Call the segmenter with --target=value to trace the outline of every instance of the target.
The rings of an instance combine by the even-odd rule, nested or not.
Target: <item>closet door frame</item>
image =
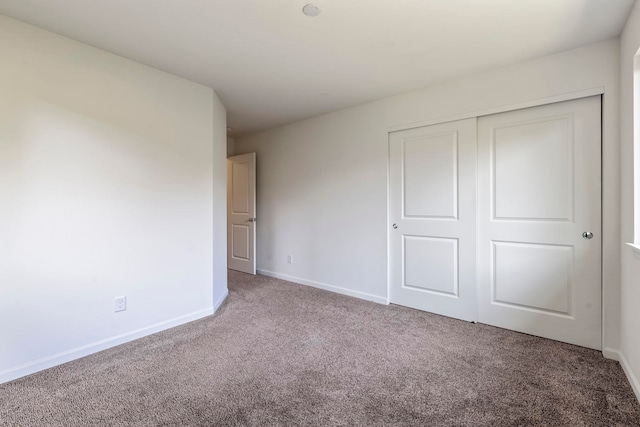
[[[602,316],[601,329],[602,353],[607,358],[618,360],[619,356],[618,351],[606,344],[615,338],[619,332],[616,321],[613,317],[616,313],[610,309],[611,305],[618,307],[613,300],[618,293],[620,284],[617,267],[620,259],[620,235],[610,232],[620,228],[619,209],[606,210],[607,202],[615,199],[619,204],[620,183],[617,175],[620,165],[616,157],[619,150],[619,142],[616,138],[615,124],[616,112],[611,103],[607,104],[604,98],[605,87],[601,86],[552,96],[545,96],[534,99],[452,115],[387,126],[387,133],[461,120],[479,117],[505,112],[595,96],[602,96],[602,133],[601,137],[602,151],[602,215],[601,219],[602,239],[601,265],[602,271]],[[390,246],[392,230],[390,220],[391,216],[389,170],[389,164],[387,167],[387,301],[389,301],[391,285],[391,255]]]

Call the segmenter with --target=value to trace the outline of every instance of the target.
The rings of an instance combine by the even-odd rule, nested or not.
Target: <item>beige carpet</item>
[[[0,425],[5,426],[158,426],[296,425],[517,426],[640,426],[640,407],[618,363],[603,358],[595,351],[482,325],[476,325],[397,306],[384,306],[269,278],[230,272],[230,296],[217,315],[124,345],[0,386]]]

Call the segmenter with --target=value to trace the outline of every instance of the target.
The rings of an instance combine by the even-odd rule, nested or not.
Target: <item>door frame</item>
[[[601,260],[601,274],[600,283],[602,295],[601,302],[601,351],[604,357],[615,360],[619,360],[620,356],[619,350],[606,346],[607,340],[607,330],[614,327],[619,334],[619,327],[607,318],[608,313],[606,309],[607,297],[607,291],[612,291],[617,278],[617,288],[619,292],[620,282],[619,270],[615,269],[615,261],[620,259],[620,253],[619,248],[621,239],[619,233],[607,234],[607,225],[620,224],[611,220],[605,211],[605,196],[619,189],[619,178],[614,171],[606,167],[605,158],[609,153],[605,151],[606,146],[605,141],[606,130],[605,123],[605,87],[597,87],[579,91],[512,104],[484,109],[461,114],[391,126],[387,127],[387,215],[386,219],[387,253],[387,303],[390,303],[391,284],[391,241],[392,237],[390,223],[391,216],[390,175],[391,166],[390,145],[391,133],[404,130],[462,120],[546,105],[566,101],[576,100],[600,95],[601,111],[601,134],[600,138],[601,150],[601,219],[600,228],[602,235]],[[618,248],[618,257],[613,257],[612,261],[606,262],[611,256],[611,248]],[[617,272],[608,277],[609,270]],[[605,184],[612,181],[609,187]]]

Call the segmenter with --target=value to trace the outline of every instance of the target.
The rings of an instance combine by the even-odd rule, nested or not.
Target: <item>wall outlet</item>
[[[287,262],[288,264],[292,264],[293,258],[292,260],[292,255],[287,255]]]
[[[126,309],[126,296],[122,296],[120,297],[116,297],[115,300],[115,307],[114,311],[116,312],[125,311]]]

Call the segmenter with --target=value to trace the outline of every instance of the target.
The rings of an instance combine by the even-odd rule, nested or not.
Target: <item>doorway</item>
[[[255,275],[256,269],[256,153],[250,153],[227,158],[227,261],[228,268]]]

